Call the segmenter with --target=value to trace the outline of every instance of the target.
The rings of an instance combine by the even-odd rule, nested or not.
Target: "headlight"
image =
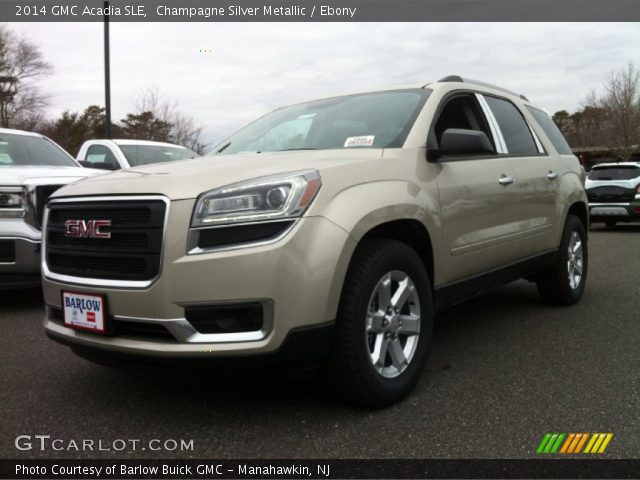
[[[25,194],[22,187],[0,187],[0,217],[22,217],[26,214],[25,198]]]
[[[264,177],[237,183],[207,192],[199,196],[192,220],[193,227],[215,224],[246,222],[289,218],[301,216],[314,199],[321,185],[321,178],[317,171],[311,170],[287,174]]]

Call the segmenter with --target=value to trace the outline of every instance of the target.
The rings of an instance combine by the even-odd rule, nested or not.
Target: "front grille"
[[[11,263],[15,262],[15,240],[0,240],[0,262],[5,263]]]
[[[588,201],[595,203],[624,203],[633,201],[635,196],[635,190],[617,186],[602,186],[588,189],[587,191]]]
[[[160,200],[143,200],[109,201],[100,201],[64,203],[54,203],[50,205],[46,232],[46,260],[49,270],[54,273],[89,278],[112,280],[144,281],[153,279],[159,272],[166,204]],[[111,238],[90,238],[84,237],[72,238],[65,236],[65,224],[66,220],[111,220],[111,226],[101,228],[102,232],[111,234]]]
[[[125,321],[118,320],[114,322],[114,335],[117,336],[136,337],[158,339],[174,342],[176,342],[175,337],[173,337],[165,327],[159,324]]]
[[[176,342],[175,337],[162,325],[154,323],[147,323],[118,320],[114,320],[110,317],[107,322],[113,322],[113,327],[111,335],[118,336],[122,336],[147,339],[160,339],[173,342]],[[55,323],[60,325],[64,324],[62,309],[50,306],[49,308],[49,319]]]
[[[44,209],[47,201],[52,194],[64,185],[42,185],[40,186],[36,186],[35,191],[36,201],[35,210],[36,224],[39,228],[42,226]]]

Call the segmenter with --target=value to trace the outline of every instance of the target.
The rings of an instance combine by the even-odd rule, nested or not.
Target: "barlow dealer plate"
[[[62,291],[62,301],[64,324],[75,329],[101,334],[105,334],[105,317],[106,303],[103,297],[99,295]]]

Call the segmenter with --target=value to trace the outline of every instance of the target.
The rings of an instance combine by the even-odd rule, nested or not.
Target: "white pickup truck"
[[[84,142],[77,155],[77,161],[84,167],[108,170],[116,170],[144,165],[196,158],[198,154],[184,147],[175,144],[152,141],[117,139],[115,140],[91,140]]]

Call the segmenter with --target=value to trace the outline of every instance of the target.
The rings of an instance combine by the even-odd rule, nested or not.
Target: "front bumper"
[[[341,286],[355,242],[344,230],[322,217],[301,218],[285,237],[272,244],[191,255],[187,254],[188,225],[194,201],[173,201],[167,221],[161,273],[151,286],[142,289],[89,286],[43,278],[43,291],[46,304],[45,330],[49,336],[66,344],[98,351],[158,358],[181,358],[232,357],[274,353],[282,346],[289,333],[301,328],[326,324],[335,319]],[[265,319],[261,331],[224,334],[201,334],[187,320],[185,312],[188,308],[206,305],[241,304],[258,301],[265,306]],[[133,324],[143,327],[136,333],[129,328],[126,333],[104,336],[78,331],[65,326],[60,316],[62,290],[99,294],[105,296],[109,322]],[[169,335],[152,335],[148,325],[164,329]]]
[[[622,203],[589,203],[590,222],[601,222],[609,220],[614,220],[620,222],[640,222],[640,195],[636,195],[634,202]]]
[[[29,225],[21,218],[0,218],[0,239],[3,254],[0,260],[0,289],[19,288],[40,285],[40,259],[41,233]]]

